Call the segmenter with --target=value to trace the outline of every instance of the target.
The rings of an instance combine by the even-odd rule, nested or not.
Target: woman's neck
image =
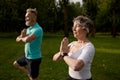
[[[85,43],[89,42],[88,38],[87,37],[83,37],[78,39],[78,43]]]

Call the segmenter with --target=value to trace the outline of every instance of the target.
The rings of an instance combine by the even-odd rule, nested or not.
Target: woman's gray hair
[[[85,27],[85,31],[86,30],[88,34],[92,32],[93,28],[94,24],[93,26],[93,21],[87,17],[83,16],[76,16],[78,17],[74,18],[73,22],[75,22],[83,27]]]

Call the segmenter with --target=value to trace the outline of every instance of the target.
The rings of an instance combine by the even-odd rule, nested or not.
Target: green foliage
[[[111,34],[116,35],[118,31],[119,32],[120,31],[119,26],[120,20],[120,16],[119,18],[120,10],[119,12],[120,7],[119,5],[120,1],[116,0],[83,0],[84,2],[83,8],[85,9],[84,11],[87,15],[91,17],[91,20],[92,18],[94,22],[96,27],[96,31],[99,32],[110,32],[111,30]]]
[[[97,8],[98,10],[97,1],[95,0],[83,0],[84,2],[83,6],[84,12],[83,10],[84,15],[88,16],[94,21],[96,19],[97,11],[98,11]]]
[[[119,47],[120,43],[120,36],[118,36],[115,38],[113,38],[109,35],[96,34],[96,37],[94,38],[89,37],[90,41],[94,44],[96,52],[95,55],[92,66],[92,71],[93,79],[96,80],[120,80],[120,75],[119,77],[120,69],[120,62],[119,64],[120,58],[120,51]],[[68,68],[64,61],[58,62],[53,62],[52,59],[53,55],[57,52],[59,51],[60,40],[61,41],[63,37],[64,36],[60,33],[48,34],[45,33],[42,44],[42,51],[43,57],[42,62],[40,68],[40,73],[39,78],[42,80],[64,80],[68,75]],[[15,68],[12,64],[14,60],[23,55],[24,49],[24,43],[19,43],[15,42],[15,37],[18,35],[14,33],[14,34],[7,33],[5,34],[1,33],[0,38],[0,47],[1,45],[0,52],[0,71],[1,77],[0,75],[0,80],[29,80],[27,75],[20,71]],[[74,40],[75,40],[72,35],[69,37],[70,41],[70,42]]]
[[[64,26],[64,22],[63,9],[62,4],[58,4],[54,1],[56,0],[1,0],[0,3],[1,3],[0,6],[0,21],[1,27],[0,25],[1,29],[0,32],[20,32],[21,30],[22,29],[26,27],[24,23],[25,23],[24,19],[25,13],[27,8],[31,7],[33,8],[37,8],[38,12],[38,23],[40,23],[40,24],[43,28],[45,32],[55,32],[59,30],[63,30]],[[72,22],[73,17],[78,15],[80,11],[79,10],[80,8],[75,5],[79,5],[79,3],[75,4],[71,6],[70,4],[69,6],[67,12],[69,16],[67,17],[69,17],[68,22],[69,22],[68,27],[69,25],[71,30]],[[71,7],[73,6],[74,8]],[[75,6],[77,7],[74,7]],[[74,10],[75,9],[77,10]],[[9,27],[10,26],[12,27]]]
[[[26,10],[28,7],[37,8],[38,12],[38,22],[43,28],[45,32],[52,32],[63,31],[66,26],[65,25],[65,21],[69,22],[67,24],[69,31],[71,31],[72,23],[73,18],[79,15],[85,15],[91,18],[94,22],[96,30],[96,32],[111,32],[111,34],[118,34],[120,31],[120,26],[119,28],[120,22],[120,1],[118,0],[83,0],[83,6],[81,6],[79,2],[75,3],[70,3],[69,0],[57,0],[59,2],[56,2],[56,0],[1,0],[0,1],[0,25],[0,32],[19,32],[22,30],[20,29],[26,28],[24,18]],[[65,19],[64,13],[64,9],[63,5],[65,5],[67,4],[66,12],[67,18],[67,20],[63,20]]]

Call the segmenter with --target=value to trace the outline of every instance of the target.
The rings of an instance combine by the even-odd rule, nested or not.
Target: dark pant
[[[21,57],[17,60],[17,62],[20,66],[24,66],[28,65],[29,73],[30,71],[30,76],[33,78],[37,78],[39,73],[39,66],[41,62],[41,58],[37,59],[28,59],[23,56]]]
[[[66,79],[64,80],[82,80],[80,79],[75,79],[71,77],[69,77]],[[92,80],[92,78],[88,79],[84,79],[87,80]]]

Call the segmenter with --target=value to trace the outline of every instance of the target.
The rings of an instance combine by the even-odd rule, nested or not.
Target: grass
[[[93,80],[120,80],[120,75],[119,77],[120,69],[120,48],[120,36],[113,38],[111,36],[107,35],[108,36],[100,35],[96,35],[96,37],[94,38],[89,37],[89,38],[93,43],[95,47],[96,52],[95,55],[92,66],[92,70]],[[27,76],[22,72],[13,67],[13,65],[12,64],[14,60],[23,55],[24,49],[24,43],[19,43],[15,42],[15,37],[18,35],[11,33],[13,34],[5,34],[1,33],[4,35],[0,36],[0,44],[1,48],[0,49],[0,80],[29,80]],[[53,55],[59,50],[59,46],[60,42],[63,37],[62,35],[52,34],[45,34],[43,39],[42,48],[43,57],[42,62],[40,68],[40,73],[39,78],[40,76],[41,80],[64,80],[68,75],[68,70],[67,65],[63,62],[65,61],[57,62],[53,62],[52,59]],[[71,35],[70,37],[70,41],[75,40]]]

